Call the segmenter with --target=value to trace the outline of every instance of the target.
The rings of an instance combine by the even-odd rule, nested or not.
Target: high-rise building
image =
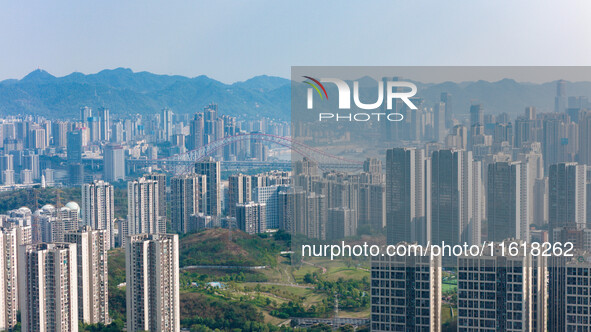
[[[568,227],[576,229],[581,229],[586,227],[586,166],[575,163],[560,163],[549,166],[549,224],[550,230],[559,227]]]
[[[201,175],[206,175],[207,179],[206,194],[205,214],[212,216],[221,216],[221,190],[220,167],[219,161],[215,161],[210,157],[209,159],[195,164],[195,173]]]
[[[324,240],[326,236],[327,210],[327,196],[322,194],[317,194],[314,192],[308,192],[305,196],[303,207],[304,207],[302,219],[296,218],[296,232],[303,234],[310,238],[315,239]],[[295,209],[299,208],[297,201]]]
[[[21,315],[22,331],[60,331],[65,332],[78,331],[78,291],[77,268],[77,254],[76,245],[71,243],[46,243],[19,246],[18,263],[19,294],[22,298]]]
[[[206,186],[206,176],[193,174],[171,177],[171,218],[172,228],[177,232],[183,234],[191,231],[190,221],[191,215],[197,214],[203,211],[204,201]]]
[[[18,275],[18,263],[17,259],[18,253],[18,246],[31,243],[30,233],[30,226],[12,226],[6,227],[0,229],[0,272],[0,302],[0,330],[10,331],[17,325],[17,314],[19,310]],[[26,231],[28,236],[24,236]]]
[[[425,168],[426,159],[424,150],[409,148],[395,148],[387,151],[386,164],[386,214],[387,240],[390,245],[403,241],[425,243],[429,238],[430,226],[427,222],[427,216],[425,195],[427,188]]]
[[[553,240],[553,242],[567,243],[567,242],[571,243],[575,249],[591,250],[591,229],[586,228],[582,229],[578,229],[566,226],[568,227],[557,227],[551,230],[551,234],[550,236]]]
[[[143,177],[136,180],[128,182],[128,214],[127,223],[128,231],[127,235],[147,233],[147,234],[164,233],[162,230],[165,226],[159,215],[159,193],[158,182],[155,180],[149,180]]]
[[[78,319],[87,324],[96,324],[101,323],[106,325],[110,323],[108,304],[108,258],[107,254],[109,239],[109,233],[105,230],[94,230],[89,226],[85,226],[81,230],[66,234],[64,240],[66,242],[76,244],[77,263],[78,299]]]
[[[363,183],[359,185],[358,223],[358,227],[368,226],[371,231],[381,233],[385,225],[386,217],[386,192],[384,183],[376,184],[371,184]]]
[[[352,215],[355,212],[346,207],[340,207],[336,208],[329,208],[328,213],[326,231],[326,240],[340,240],[348,237],[357,235],[357,225],[354,223],[355,219]]]
[[[191,150],[199,148],[204,145],[204,122],[203,113],[196,113],[193,119],[190,124],[189,147]]]
[[[87,122],[89,130],[89,141],[92,142],[97,142],[101,140],[102,139],[101,134],[101,120],[99,117],[93,116],[88,118]]]
[[[29,153],[31,154],[24,155],[22,161],[22,168],[31,170],[32,174],[32,180],[40,180],[41,174],[39,158],[38,154]]]
[[[14,155],[12,154],[5,154],[1,156],[0,157],[0,171],[4,172],[5,171],[10,170],[14,170]]]
[[[446,137],[445,144],[448,148],[459,149],[468,149],[468,130],[466,126],[460,125],[456,125],[451,129],[450,134]]]
[[[104,149],[104,180],[114,182],[125,179],[125,155],[123,147],[121,145],[113,144],[107,144]]]
[[[161,119],[162,139],[165,141],[170,141],[173,134],[173,112],[169,108],[165,108],[161,110]]]
[[[473,256],[468,254],[458,257],[458,331],[545,331],[545,297],[541,294],[535,294],[546,280],[546,274],[543,262],[545,257],[525,254],[525,242],[516,242],[512,240],[504,242],[506,251],[512,245],[518,244],[514,247],[517,253],[514,257],[506,252],[502,254],[500,243],[496,242],[493,249],[489,245],[480,248],[483,252],[482,256]]]
[[[39,242],[63,242],[65,234],[77,230],[79,226],[80,216],[80,209],[77,203],[73,202],[69,202],[64,206],[57,208],[49,204],[44,206],[35,212],[35,216],[36,222],[33,224],[35,232],[40,234]]]
[[[579,116],[579,122],[578,120],[579,128],[579,162],[586,165],[591,166],[591,111],[583,111]]]
[[[67,122],[59,121],[54,121],[56,122],[52,122],[52,128],[53,146],[59,147],[62,148],[66,148],[67,146],[67,136],[68,124]]]
[[[23,184],[31,184],[33,183],[33,179],[32,172],[30,169],[22,169],[20,173],[20,183]]]
[[[286,231],[294,235],[297,232],[303,234],[303,228],[305,212],[305,192],[300,188],[286,187],[278,193],[279,199],[279,228]]]
[[[42,172],[42,176],[45,180],[46,187],[47,186],[53,186],[54,184],[54,170],[49,168],[45,168]]]
[[[76,185],[80,185],[84,183],[84,165],[81,163],[71,163],[69,164],[68,165],[68,178],[66,179],[67,183],[73,186]]]
[[[144,178],[151,180],[154,180],[158,182],[159,200],[158,205],[159,203],[159,216],[165,221],[167,217],[167,193],[166,195],[167,182],[166,173],[150,172],[152,173],[144,174]],[[165,229],[161,231],[165,234]]]
[[[83,136],[82,131],[77,129],[78,130],[71,131],[67,133],[67,160],[69,164],[76,163],[82,163],[83,145]]]
[[[266,204],[262,203],[248,202],[249,203],[237,204],[236,207],[236,222],[239,229],[249,234],[265,233],[266,229]]]
[[[105,230],[107,233],[107,249],[114,248],[114,203],[113,186],[107,182],[100,180],[96,180],[92,183],[87,183],[82,185],[82,200],[81,215],[83,224],[91,226],[94,230]]]
[[[529,194],[531,185],[527,166],[519,162],[496,162],[489,164],[488,169],[487,206],[488,240],[499,242],[509,238],[521,239],[525,241],[529,240],[530,212],[530,199]]]
[[[443,141],[447,133],[446,128],[446,104],[443,102],[439,102],[434,105],[433,110],[433,130],[434,128],[433,137],[435,142],[439,142]]]
[[[363,172],[367,174],[368,179],[363,182],[373,184],[383,184],[383,173],[382,169],[383,169],[381,160],[374,158],[367,158],[363,164]]]
[[[474,104],[476,105],[471,105],[470,110],[470,125],[472,126],[477,125],[481,125],[483,126],[485,124],[484,119],[484,109],[482,105],[480,104]]]
[[[481,211],[478,207],[482,205],[482,197],[480,172],[481,164],[473,161],[471,151],[455,150],[441,150],[433,152],[431,160],[431,184],[430,189],[431,201],[431,242],[441,244],[443,241],[447,244],[453,245],[466,243],[471,244],[480,244],[480,227],[482,219]]]
[[[45,129],[39,128],[34,128],[36,129],[31,129],[28,136],[29,140],[29,142],[28,146],[30,149],[39,150],[43,150],[47,147],[47,143],[46,139],[47,137]]]
[[[15,183],[14,174],[15,176],[14,170],[10,169],[8,170],[6,170],[2,171],[2,184],[8,186],[14,185]]]
[[[588,251],[578,250],[574,250],[571,257],[559,256],[552,256],[548,258],[548,331],[583,331],[588,330],[591,325],[591,314],[589,307],[589,303],[591,303],[591,292],[587,291],[591,283],[591,255]]]
[[[542,125],[542,130],[541,138],[544,156],[545,168],[547,168],[551,165],[563,162],[571,162],[575,160],[576,154],[578,152],[577,145],[578,137],[576,134],[578,131],[577,124],[569,120],[565,114],[552,116],[549,116],[544,119]]]
[[[429,255],[423,256],[378,256],[372,257],[371,268],[371,310],[370,317],[371,331],[441,331],[441,288],[442,276],[441,257],[435,256],[432,260]],[[406,243],[399,243],[396,245],[409,245]]]
[[[122,122],[117,122],[111,125],[111,129],[110,142],[115,143],[120,143],[124,141],[124,128]]]
[[[236,204],[246,203],[252,201],[252,193],[251,176],[242,174],[234,174],[229,176],[228,181],[228,205],[227,203],[228,216],[235,218]]]
[[[253,190],[252,198],[254,202],[265,204],[266,229],[279,229],[279,221],[278,194],[282,187],[283,186],[277,185],[271,185],[269,186],[259,186]]]
[[[127,331],[174,332],[180,331],[179,282],[179,263],[178,234],[136,234],[128,237],[125,254],[126,258],[126,283]]]
[[[88,118],[92,116],[92,109],[89,107],[85,106],[80,108],[80,121],[85,124],[87,123],[88,119]]]
[[[110,139],[110,129],[111,125],[110,118],[109,109],[105,108],[100,108],[99,110],[100,126],[100,133],[101,139],[105,141],[109,141]]]

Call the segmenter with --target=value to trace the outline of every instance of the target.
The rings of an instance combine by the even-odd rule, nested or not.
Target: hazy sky
[[[40,67],[59,77],[75,71],[92,74],[105,68],[127,67],[137,71],[194,76],[204,74],[224,82],[232,82],[263,74],[289,77],[291,65],[591,65],[591,1],[419,1],[226,1],[172,0],[166,1],[136,0],[66,1],[60,0],[28,1],[0,0],[0,79],[19,78]]]

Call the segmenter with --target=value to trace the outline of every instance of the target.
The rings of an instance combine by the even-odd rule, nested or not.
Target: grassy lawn
[[[367,308],[367,309],[360,311],[348,311],[342,310],[344,311],[339,311],[339,317],[350,318],[365,318],[369,317],[370,313],[370,308]]]
[[[455,284],[451,284],[443,283],[442,286],[442,293],[452,292],[456,292],[457,290],[457,285]]]
[[[320,274],[322,272],[321,268],[305,264],[301,266],[301,268],[293,270],[293,272],[292,273],[297,283],[303,283],[304,276],[308,273],[312,273],[316,272]]]
[[[305,263],[300,267],[293,270],[293,276],[298,283],[303,283],[304,276],[308,273],[314,273],[323,274],[323,267],[325,270],[325,276],[327,280],[334,281],[338,280],[339,278],[348,279],[354,279],[359,280],[366,276],[369,277],[369,271],[364,267],[363,261],[355,261],[347,263],[344,259],[335,260],[331,260],[328,258],[311,257],[306,259]]]
[[[354,268],[341,267],[329,268],[326,275],[327,280],[334,281],[338,280],[340,278],[352,280],[359,280],[365,277],[369,278],[370,274],[368,271],[363,270]]]

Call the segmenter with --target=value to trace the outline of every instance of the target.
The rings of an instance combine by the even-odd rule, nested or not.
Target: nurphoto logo
[[[416,105],[409,99],[417,93],[417,88],[414,83],[402,81],[386,81],[385,88],[383,80],[378,81],[377,101],[368,104],[361,101],[360,96],[359,81],[353,81],[353,101],[356,107],[363,110],[372,110],[379,109],[384,104],[384,95],[386,95],[386,110],[393,110],[393,99],[399,99],[404,102],[409,109],[413,110],[417,109]],[[322,78],[318,79],[308,76],[302,76],[307,79],[304,83],[310,85],[307,91],[307,109],[314,109],[314,90],[321,100],[328,100],[328,94],[323,83],[331,83],[337,86],[338,94],[338,109],[345,110],[351,109],[351,89],[349,85],[346,81],[335,78]],[[319,113],[319,121],[330,119],[365,122],[375,117],[379,122],[383,117],[389,121],[402,121],[404,117],[401,113],[351,113],[344,115],[333,113]],[[401,91],[409,89],[409,91]]]

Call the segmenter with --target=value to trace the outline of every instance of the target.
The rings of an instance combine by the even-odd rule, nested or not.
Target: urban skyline
[[[527,107],[518,115],[488,113],[486,103],[475,103],[460,112],[451,93],[439,93],[433,108],[427,99],[414,98],[418,110],[409,110],[399,101],[391,112],[401,112],[407,121],[392,126],[368,123],[372,131],[367,150],[358,148],[369,142],[347,126],[334,130],[307,123],[296,117],[290,123],[266,118],[242,119],[223,113],[214,102],[191,115],[164,108],[159,113],[121,117],[104,108],[81,107],[75,118],[54,120],[43,116],[8,116],[0,120],[3,153],[0,157],[3,192],[34,192],[55,189],[80,195],[64,205],[59,194],[47,205],[15,206],[0,216],[0,250],[7,272],[0,280],[6,314],[0,321],[8,328],[20,326],[26,330],[79,330],[78,322],[153,331],[187,329],[186,295],[219,287],[229,292],[244,292],[226,280],[204,283],[216,274],[189,277],[192,269],[221,267],[212,262],[202,266],[196,257],[214,257],[224,250],[249,253],[262,244],[245,248],[233,247],[242,241],[271,241],[285,233],[292,236],[291,247],[274,256],[288,258],[283,268],[297,271],[306,263],[316,266],[312,257],[295,258],[299,244],[365,240],[387,245],[445,243],[451,246],[474,246],[491,253],[482,258],[467,255],[437,257],[368,257],[367,262],[338,261],[341,266],[364,274],[369,299],[359,293],[347,299],[335,299],[334,314],[287,314],[286,308],[269,301],[271,317],[326,319],[336,326],[340,321],[338,306],[357,301],[365,314],[348,323],[381,331],[401,329],[463,331],[476,324],[483,330],[547,330],[589,326],[582,308],[571,301],[588,301],[586,291],[573,290],[572,280],[585,279],[590,268],[591,230],[589,167],[585,148],[591,105],[586,95],[571,95],[564,81],[557,81],[552,112]],[[287,277],[282,287],[311,287],[321,276]],[[228,236],[228,240],[203,252],[187,251],[194,237],[212,236],[198,241],[201,246]],[[125,274],[109,275],[112,254],[125,260]],[[534,250],[542,251],[549,244],[551,252],[573,250],[577,257],[533,255]],[[125,294],[125,314],[112,297]],[[240,266],[235,260],[231,269],[269,269],[265,266]],[[547,308],[557,302],[565,311],[553,312]],[[340,278],[336,284],[355,283],[355,279]],[[455,313],[452,318],[443,316],[447,309]],[[196,310],[193,320],[205,313]],[[50,308],[41,315],[34,314],[44,308]],[[229,235],[214,235],[222,229]],[[20,279],[18,290],[11,286]],[[116,277],[120,284],[109,284]]]

